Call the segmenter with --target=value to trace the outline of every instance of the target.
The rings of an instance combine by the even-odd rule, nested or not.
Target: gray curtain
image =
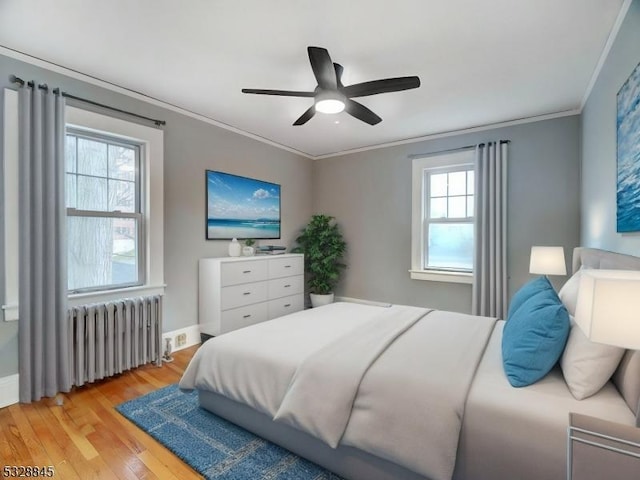
[[[475,205],[475,241],[474,264],[474,280],[472,292],[472,314],[503,318],[507,311],[507,209],[507,157],[508,141],[501,141],[478,145],[476,150],[475,179],[476,196]]]
[[[20,277],[19,288],[19,394],[20,402],[27,403],[68,391],[71,387],[69,357],[67,309],[66,219],[64,189],[65,179],[64,144],[65,138],[64,97],[47,90],[26,85],[20,90],[20,97],[19,234],[20,247],[19,260]]]

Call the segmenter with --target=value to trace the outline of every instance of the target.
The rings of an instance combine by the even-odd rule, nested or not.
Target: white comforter
[[[332,446],[349,445],[402,465],[434,480],[449,480],[452,476],[466,395],[494,324],[494,319],[402,306],[380,307],[347,303],[338,303],[294,314],[211,339],[198,350],[180,382],[180,388],[209,390],[224,395],[314,435]]]

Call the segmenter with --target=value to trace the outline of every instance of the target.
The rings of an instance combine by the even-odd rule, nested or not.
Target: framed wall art
[[[206,170],[206,240],[229,240],[234,238],[243,239],[279,239],[281,235],[280,185],[264,181],[217,171]]]
[[[640,64],[638,64],[617,94],[617,232],[620,233],[640,231]]]

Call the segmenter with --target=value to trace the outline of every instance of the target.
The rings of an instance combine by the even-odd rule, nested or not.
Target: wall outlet
[[[185,345],[187,340],[187,336],[186,333],[182,333],[184,334],[180,334],[175,337],[175,345],[176,347],[180,347]]]

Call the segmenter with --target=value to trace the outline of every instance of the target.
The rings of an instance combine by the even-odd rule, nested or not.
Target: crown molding
[[[45,69],[124,95],[198,120],[252,139],[313,160],[314,156],[293,148],[270,140],[264,137],[242,130],[238,128],[214,119],[144,94],[101,79],[45,60],[5,46],[0,45],[0,54]]]
[[[581,102],[579,110],[581,114],[585,106],[605,63],[614,42],[619,32],[625,17],[633,0],[625,0],[621,7],[617,17],[607,39],[595,68],[592,74],[591,78]]]
[[[201,121],[303,157],[314,160],[319,160],[368,151],[460,135],[511,126],[581,114],[583,104],[580,108],[534,116],[508,120],[501,122],[480,125],[464,129],[441,132],[390,142],[318,155],[313,155],[273,141],[255,134],[240,129],[214,119],[110,82],[68,68],[22,52],[0,45],[0,54],[42,68],[148,103]],[[611,46],[632,0],[625,0],[601,57],[598,69],[591,81],[591,87]]]
[[[576,115],[581,113],[579,109],[574,109],[557,112],[535,116],[527,117],[500,122],[480,125],[464,129],[441,132],[413,138],[353,149],[311,157],[315,160],[330,158],[338,156],[346,155],[384,148],[426,141],[478,132],[529,123]]]

